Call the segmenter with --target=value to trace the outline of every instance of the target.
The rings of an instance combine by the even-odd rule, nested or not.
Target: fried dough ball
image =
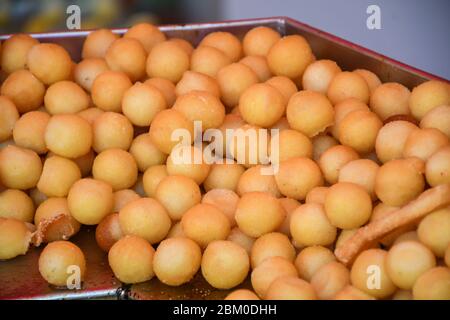
[[[378,76],[374,73],[368,70],[364,69],[357,69],[352,72],[361,75],[359,76],[363,77],[367,84],[369,88],[371,95],[375,90],[376,88],[382,84],[381,81]]]
[[[236,222],[239,228],[246,234],[252,237],[258,237],[264,234],[275,231],[281,225],[285,218],[286,214],[279,200],[270,194],[265,192],[250,192],[242,195],[237,205],[235,216]]]
[[[77,273],[83,282],[86,271],[86,261],[82,250],[74,244],[68,241],[54,241],[47,245],[39,256],[39,271],[42,277],[49,283],[55,286],[62,287],[67,287],[70,283],[70,277],[74,271],[72,268],[74,266],[78,267]]]
[[[194,127],[192,121],[188,120],[182,113],[176,110],[172,109],[168,109],[162,111],[157,114],[153,120],[149,130],[150,137],[157,148],[161,151],[167,154],[170,154],[173,148],[179,144],[182,138],[178,136],[178,140],[172,140],[172,134],[177,130],[184,129],[188,131],[189,135],[190,143],[192,143],[194,139]]]
[[[227,238],[230,232],[230,225],[229,220],[225,214],[214,206],[209,204],[201,203],[203,204],[198,204],[187,210],[183,215],[181,219],[182,230],[187,237],[193,240],[203,248],[207,247],[212,242],[216,240],[223,240]]]
[[[257,74],[248,66],[242,63],[233,63],[225,66],[218,71],[217,76],[217,82],[219,86],[222,97],[222,100],[225,105],[230,108],[235,106],[239,104],[239,100],[243,93],[251,86],[259,82]]]
[[[339,139],[342,144],[352,147],[356,151],[362,154],[366,154],[374,150],[377,135],[383,124],[379,118],[373,113],[369,111],[364,111],[353,111],[344,118],[340,124],[339,129]]]
[[[206,91],[192,91],[184,95],[178,97],[172,109],[179,112],[190,121],[200,121],[202,125],[202,130],[219,127],[223,122],[225,115],[225,108],[220,101],[218,97]]]
[[[38,181],[42,171],[42,165],[41,160],[35,152],[31,150],[22,148],[13,145],[9,145],[0,150],[0,179],[3,185],[8,188],[26,190],[35,187]]]
[[[267,63],[267,59],[265,57],[261,56],[246,56],[239,61],[239,63],[248,66],[257,76],[259,80],[259,81],[263,82],[269,79],[272,75]]]
[[[227,295],[224,300],[260,300],[258,296],[252,291],[247,289],[237,289]]]
[[[176,92],[175,94],[176,87],[172,82],[166,79],[162,78],[155,77],[153,78],[147,79],[144,83],[153,87],[157,89],[162,93],[165,98],[167,105],[167,107],[171,107],[174,103],[176,99]]]
[[[36,187],[48,197],[63,197],[67,195],[71,187],[77,180],[81,179],[81,173],[79,168],[74,161],[55,155],[53,155],[45,160],[40,178]]]
[[[311,159],[303,157],[297,157],[281,162],[278,171],[275,175],[275,181],[282,195],[298,200],[304,200],[311,189],[315,187],[323,185],[323,177],[318,165]]]
[[[385,265],[388,276],[396,286],[402,289],[408,290],[412,289],[414,284],[419,277],[428,270],[436,266],[436,260],[431,250],[426,247],[422,244],[416,241],[406,241],[397,244],[391,247],[387,255]]]
[[[188,41],[182,38],[171,38],[167,41],[173,42],[180,46],[189,56],[191,55],[194,49],[193,45]]]
[[[73,63],[69,54],[62,46],[52,43],[40,43],[35,45],[29,50],[26,63],[30,71],[41,81],[45,84],[49,85],[62,80],[67,80],[71,77],[73,65]]]
[[[425,114],[425,115],[420,122],[420,128],[433,128],[438,129],[445,134],[450,138],[450,105],[443,105],[434,108]]]
[[[315,203],[322,204],[322,206],[325,202],[326,195],[329,189],[329,187],[319,186],[315,187],[308,192],[305,199],[305,203]]]
[[[111,111],[120,112],[122,100],[125,93],[132,85],[129,77],[124,72],[108,70],[98,75],[93,82],[91,90],[91,95],[94,105],[105,111]]]
[[[182,175],[193,179],[199,185],[205,180],[209,173],[210,165],[206,163],[201,150],[195,147],[189,146],[181,146],[173,149],[167,160],[166,167],[167,165],[167,173],[170,175]]]
[[[270,175],[264,174],[264,167],[259,165],[258,166],[252,167],[248,169],[240,176],[236,190],[237,194],[241,196],[249,192],[267,192],[275,197],[280,198],[281,194],[276,183],[274,175]]]
[[[150,198],[140,198],[129,203],[120,210],[119,215],[120,228],[125,235],[133,235],[141,237],[145,239],[152,244],[157,243],[164,239],[170,230],[171,224],[170,218],[166,210],[157,200]]]
[[[105,112],[103,110],[96,107],[93,107],[86,109],[76,114],[78,115],[87,121],[92,125],[93,125],[94,121],[102,114]]]
[[[128,29],[126,33],[124,34],[124,38],[132,38],[138,40],[142,45],[145,49],[148,54],[153,47],[157,44],[162,42],[166,40],[165,34],[160,31],[157,27],[149,23],[140,23],[135,25]]]
[[[253,288],[259,297],[265,298],[272,283],[279,278],[288,276],[293,277],[297,277],[297,271],[294,265],[288,260],[282,257],[277,256],[275,257],[270,257],[261,262],[251,273],[251,281]]]
[[[310,281],[317,270],[329,263],[336,260],[334,254],[327,248],[320,246],[310,246],[301,250],[297,256],[295,260],[295,265],[297,269],[299,276],[307,281]]]
[[[276,88],[284,96],[286,105],[291,97],[297,92],[297,88],[295,84],[290,78],[283,76],[274,76],[266,81],[265,83],[270,85]]]
[[[150,135],[147,133],[138,136],[134,139],[130,147],[129,151],[133,156],[138,166],[140,172],[144,172],[151,166],[164,164],[167,158],[167,155],[158,150],[152,141]]]
[[[450,269],[445,267],[436,267],[431,269],[424,273],[418,278],[413,287],[413,296],[414,300],[450,300]]]
[[[295,249],[287,236],[281,233],[276,232],[272,232],[261,236],[255,241],[251,249],[251,265],[253,269],[257,267],[260,264],[266,259],[271,257],[278,256],[285,258],[289,261],[293,262],[295,258]]]
[[[431,156],[427,161],[425,169],[426,179],[429,185],[433,186],[437,186],[437,185],[446,183],[450,183],[450,146],[442,148]]]
[[[212,189],[203,195],[201,202],[202,203],[210,204],[216,207],[226,215],[229,220],[231,229],[236,225],[234,214],[237,206],[237,202],[239,201],[239,196],[233,191],[225,189]]]
[[[0,193],[0,218],[11,218],[19,220],[25,222],[32,222],[34,214],[35,207],[32,199],[24,192],[20,190],[12,189],[6,189]]]
[[[308,137],[312,137],[322,132],[334,123],[334,110],[329,100],[322,94],[312,91],[301,91],[292,96],[287,106],[286,113],[288,122],[292,128],[303,133]]]
[[[345,182],[340,182],[330,187],[327,193],[324,206],[326,214],[332,225],[342,229],[351,229],[359,227],[366,223],[370,218],[372,211],[372,204],[370,196],[364,188],[357,184]]]
[[[231,146],[232,146],[233,135],[236,130],[245,125],[245,121],[241,117],[241,116],[237,114],[230,113],[225,115],[224,120],[222,124],[218,129],[222,132],[222,148],[223,146],[222,154],[220,154],[220,148],[215,150],[216,155],[220,155],[224,157],[229,162],[233,158]],[[220,137],[214,137],[214,143],[216,139],[220,139]]]
[[[386,263],[388,252],[381,249],[370,249],[364,251],[358,255],[351,268],[350,276],[352,285],[358,289],[376,298],[386,298],[392,295],[396,290],[396,286],[389,277],[387,272]]]
[[[402,206],[414,199],[424,190],[425,184],[423,175],[424,169],[424,162],[417,158],[410,158],[406,159],[402,159],[392,160],[386,163],[379,168],[375,181],[375,192],[378,198],[384,203],[391,206]]]
[[[96,241],[98,245],[103,251],[108,252],[114,244],[124,236],[120,227],[119,218],[119,213],[113,213],[103,218],[101,222],[97,225],[96,229],[95,234]]]
[[[124,150],[128,150],[133,140],[133,127],[128,118],[121,114],[114,112],[104,112],[96,118],[92,126],[93,134],[93,149],[97,152],[102,152],[111,149],[118,148]]]
[[[277,158],[273,157],[271,160],[272,163],[277,163],[297,157],[304,157],[311,158],[313,153],[313,145],[310,139],[302,133],[295,130],[287,129],[281,131],[278,135],[278,140],[277,142],[274,134],[271,140],[271,144],[278,142],[279,144],[279,157]]]
[[[267,60],[269,67],[273,74],[278,75],[286,76],[292,79],[297,79],[301,77],[306,68],[313,60],[313,54],[311,48],[305,38],[299,35],[289,35],[283,37],[275,43],[273,45],[270,49],[267,55]]]
[[[355,98],[367,104],[369,101],[370,94],[368,85],[367,84],[363,77],[356,73],[346,71],[336,74],[330,83],[328,88],[327,95],[330,100],[334,105],[348,98]]]
[[[9,75],[2,83],[0,91],[1,95],[10,98],[16,107],[18,112],[22,114],[39,108],[43,104],[45,92],[45,86],[41,81],[28,70],[17,70]]]
[[[190,58],[186,51],[177,44],[170,41],[165,41],[155,45],[148,56],[146,64],[146,72],[149,77],[159,77],[167,79],[175,83],[181,79],[184,72],[189,69],[190,62]]]
[[[450,104],[450,89],[448,83],[441,81],[434,80],[430,80],[419,85],[412,90],[409,102],[410,109],[412,114],[416,119],[420,120],[431,110],[438,106]]]
[[[76,113],[88,108],[89,104],[89,97],[85,91],[77,84],[75,82],[64,80],[66,81],[60,81],[53,84],[47,89],[44,99],[45,107],[48,112],[53,115],[57,114]]]
[[[182,77],[177,84],[175,90],[176,96],[181,96],[189,93],[192,91],[205,91],[219,98],[220,98],[221,94],[220,88],[217,80],[205,74],[193,71],[188,70],[183,73]]]
[[[109,47],[115,40],[119,38],[119,35],[114,33],[108,29],[99,29],[89,33],[84,42],[82,50],[82,59],[93,58],[104,58]]]
[[[191,70],[197,72],[202,73],[214,78],[221,69],[232,62],[230,58],[223,52],[215,47],[203,45],[198,47],[193,51],[191,56],[190,61]]]
[[[341,145],[337,145],[330,148],[321,155],[318,163],[321,170],[326,181],[331,184],[338,182],[339,172],[344,165],[353,160],[359,159],[359,155],[355,150],[350,147]]]
[[[216,48],[223,52],[229,57],[232,62],[239,60],[242,55],[242,46],[239,39],[230,32],[226,32],[216,31],[218,32],[213,32],[205,36],[200,43],[199,47],[203,46],[207,46]]]
[[[132,82],[142,79],[145,75],[145,69],[146,65],[147,53],[142,45],[138,40],[128,37],[124,37],[115,40],[109,47],[105,56],[105,60],[109,68],[114,71],[120,71],[125,73],[129,77]]]
[[[153,196],[165,207],[171,219],[177,221],[181,219],[183,215],[187,210],[200,203],[201,199],[201,194],[200,189],[194,180],[184,176],[176,175],[170,175],[162,179],[157,186]]]
[[[438,257],[443,258],[446,250],[450,243],[450,207],[446,207],[435,211],[429,214],[422,219],[419,224],[417,231],[418,236],[420,241],[433,251],[433,253]]]
[[[105,60],[101,58],[89,58],[81,60],[75,67],[74,74],[75,82],[79,84],[83,88],[89,92],[91,91],[93,83],[96,77],[100,74],[108,70],[109,70],[108,66]]]
[[[411,132],[406,140],[403,151],[403,157],[417,157],[425,161],[441,148],[449,145],[449,138],[443,133],[439,130],[434,128],[425,128],[423,129],[415,130]]]
[[[271,48],[281,37],[279,33],[271,28],[262,26],[250,29],[245,35],[242,43],[244,54],[247,56],[266,56]]]
[[[377,163],[371,160],[367,159],[358,159],[349,162],[342,167],[339,172],[338,182],[348,182],[356,184],[362,186],[368,192],[372,199],[376,198],[374,191],[375,180],[379,167]]]
[[[318,162],[322,154],[330,148],[338,144],[338,141],[332,137],[328,135],[324,134],[319,134],[312,138],[313,153],[312,158],[317,162]]]
[[[156,165],[148,168],[144,173],[142,179],[143,188],[145,192],[145,194],[149,197],[155,197],[156,191],[157,188],[159,184],[164,178],[168,176],[167,172],[166,167],[165,165]]]
[[[153,267],[155,274],[160,281],[167,285],[174,286],[178,286],[190,281],[200,268],[202,256],[200,247],[191,239],[182,237],[177,237],[164,240],[159,244],[155,253],[153,260]]]
[[[308,66],[305,71],[302,78],[302,86],[304,90],[308,90],[317,92],[326,95],[330,83],[334,76],[342,71],[335,61],[325,59],[315,61]]]
[[[399,115],[410,115],[409,105],[409,101],[410,93],[409,89],[399,83],[394,82],[390,82],[379,85],[373,92],[370,97],[370,106],[373,112],[377,114],[381,120],[385,120],[392,116]]]
[[[355,98],[348,98],[334,105],[335,115],[334,124],[331,128],[331,132],[333,136],[337,139],[339,138],[339,131],[340,125],[344,118],[349,114],[355,111],[363,110],[370,111],[367,105],[361,101]]]
[[[317,300],[317,296],[313,286],[307,282],[303,280],[296,277],[290,276],[284,276],[276,279],[272,283],[268,289],[264,299],[271,300]]]
[[[80,223],[88,225],[93,225],[97,224],[107,215],[111,213],[114,205],[114,201],[113,190],[111,186],[105,182],[88,178],[84,178],[74,183],[69,191],[68,197],[67,197],[69,209],[73,217]]]
[[[24,255],[28,250],[32,235],[26,224],[22,221],[16,219],[12,219],[4,218],[0,217],[0,260],[5,260],[14,258],[20,255]]]
[[[336,261],[332,261],[323,266],[316,271],[312,277],[311,284],[319,299],[326,300],[331,299],[345,287],[350,284],[350,273],[348,269],[342,264]]]
[[[252,247],[255,241],[255,238],[249,236],[242,232],[238,227],[234,227],[230,232],[227,238],[227,240],[231,241],[237,244],[246,250],[249,255],[250,255]]]
[[[294,199],[290,198],[280,198],[279,200],[282,206],[286,213],[286,216],[283,222],[277,230],[277,231],[290,237],[291,236],[290,229],[290,223],[292,212],[300,206],[300,202]]]
[[[139,196],[134,190],[130,189],[123,189],[113,193],[114,199],[114,203],[113,212],[118,212],[126,205],[131,202],[140,198],[140,194]]]
[[[237,161],[239,163],[243,165],[247,168],[264,162],[268,162],[269,149],[270,138],[267,130],[251,125],[247,125],[247,124],[233,131],[229,147],[230,153]]]
[[[8,139],[12,136],[13,132],[13,127],[14,129],[16,123],[19,119],[19,114],[17,109],[12,100],[5,96],[0,96],[0,141],[4,141]]]
[[[14,126],[13,133],[13,137],[14,141],[17,146],[33,150],[34,151],[39,154],[45,154],[48,150],[45,141],[45,133],[47,125],[50,119],[50,115],[48,113],[39,111],[30,111],[20,117],[16,122]]]
[[[149,242],[140,237],[127,235],[116,242],[109,251],[108,256],[109,264],[116,278],[125,283],[137,283],[146,281],[152,279],[154,275],[153,262],[155,251]]]
[[[40,42],[27,34],[22,34],[18,33],[11,36],[3,42],[1,53],[1,69],[8,74],[18,70],[27,68],[27,57],[28,53],[33,46]]]
[[[211,165],[211,168],[207,177],[204,181],[203,186],[207,192],[213,189],[226,189],[237,192],[238,187],[240,179],[245,170],[243,166],[233,161],[232,163],[215,163]]]
[[[334,300],[375,300],[375,298],[358,289],[353,286],[349,285],[345,287],[339,292],[334,296]]]
[[[386,124],[379,130],[376,140],[375,148],[378,159],[383,163],[387,162],[394,159],[398,159],[403,157],[403,151],[407,140],[411,132],[419,128],[415,125],[408,121],[399,120],[393,121]]]

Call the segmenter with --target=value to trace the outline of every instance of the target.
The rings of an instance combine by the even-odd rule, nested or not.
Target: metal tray
[[[192,282],[180,287],[173,287],[165,286],[156,279],[144,283],[131,286],[122,286],[114,277],[107,261],[107,255],[98,248],[95,242],[93,229],[83,228],[81,232],[72,239],[85,253],[88,265],[86,279],[81,290],[77,291],[62,290],[50,287],[39,274],[37,266],[38,258],[42,248],[33,248],[27,254],[8,261],[0,261],[0,299],[77,299],[92,298],[169,299],[223,299],[229,291],[218,290],[209,286],[199,273]],[[160,26],[160,29],[170,37],[177,37],[186,39],[195,45],[208,33],[219,30],[225,30],[241,37],[251,28],[262,25],[274,28],[283,35],[292,34],[300,34],[308,40],[317,58],[334,60],[345,70],[352,70],[358,68],[364,68],[372,71],[378,75],[383,82],[392,81],[399,82],[410,88],[430,79],[436,79],[448,82],[449,81],[399,62],[287,17],[274,17],[257,19],[196,24]],[[65,47],[75,61],[79,61],[83,42],[89,31],[62,32],[31,34],[42,42],[50,42],[57,43]],[[115,29],[114,32],[121,34],[125,33],[127,29]],[[249,279],[240,287],[250,287]],[[0,35],[0,40],[6,39],[10,35]]]

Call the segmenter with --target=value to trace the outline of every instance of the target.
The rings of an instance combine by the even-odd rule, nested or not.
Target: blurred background
[[[450,0],[289,0],[107,0],[0,0],[0,33],[59,31],[66,29],[66,8],[73,3],[81,7],[81,29],[89,29],[103,27],[127,27],[138,22],[146,21],[156,24],[184,23],[277,16],[289,16],[322,30],[326,31],[423,70],[450,79]],[[367,15],[366,10],[369,5],[379,5],[381,12],[381,30],[369,30],[366,26]]]

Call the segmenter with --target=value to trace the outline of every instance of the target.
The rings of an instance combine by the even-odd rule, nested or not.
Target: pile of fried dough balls
[[[333,60],[317,60],[308,42],[300,35],[283,36],[269,27],[255,27],[239,38],[228,32],[211,32],[195,47],[184,39],[169,38],[156,27],[145,23],[133,26],[122,36],[105,29],[93,31],[85,39],[79,62],[74,62],[66,49],[57,44],[43,43],[24,34],[13,35],[1,44],[0,153],[0,259],[11,259],[28,251],[38,233],[45,245],[38,265],[41,276],[53,286],[65,286],[70,264],[79,266],[83,278],[90,270],[81,249],[68,240],[84,225],[95,226],[98,246],[108,254],[110,268],[121,282],[133,284],[156,278],[170,287],[186,284],[199,272],[213,288],[234,289],[226,299],[450,299],[450,207],[439,208],[414,224],[397,230],[358,255],[349,267],[338,261],[333,252],[359,228],[409,203],[429,187],[450,183],[450,85],[433,79],[410,89],[397,82],[382,83],[375,73],[364,69],[345,71]],[[178,142],[171,134],[181,127],[194,138],[194,121],[202,121],[202,130],[266,132],[270,140],[256,144],[233,144],[234,135],[224,137],[222,155],[230,158],[227,163],[180,163],[174,160]],[[270,161],[280,167],[274,175],[263,174],[269,164],[259,157],[252,164],[248,150],[267,151],[278,140],[280,153]],[[183,152],[203,159],[204,154],[198,146],[185,145]],[[378,267],[379,286],[369,286],[372,267]],[[239,286],[249,277],[252,288]]]

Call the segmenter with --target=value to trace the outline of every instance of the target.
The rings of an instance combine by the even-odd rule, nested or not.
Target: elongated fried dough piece
[[[383,219],[376,220],[363,227],[359,228],[357,232],[343,243],[342,245],[335,250],[335,254],[338,260],[344,264],[349,265],[359,253],[373,242],[379,239],[398,228],[402,227],[414,222],[440,207],[450,204],[450,184],[442,184],[425,191],[417,198],[401,208],[387,215]]]

